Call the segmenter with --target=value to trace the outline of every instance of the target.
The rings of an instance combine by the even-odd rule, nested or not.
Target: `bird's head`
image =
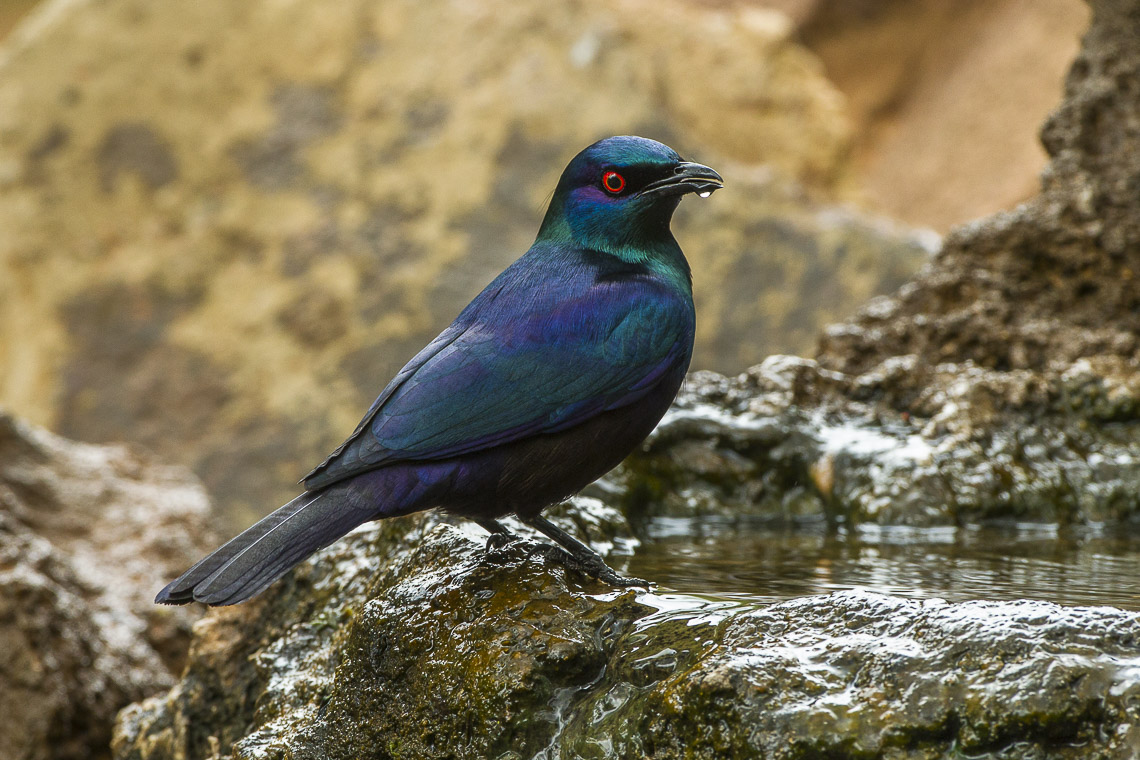
[[[724,185],[721,176],[709,167],[685,161],[671,148],[653,140],[632,136],[619,136],[604,139],[584,149],[571,161],[562,174],[539,232],[539,239],[569,239],[581,246],[607,252],[623,258],[639,258],[658,241],[672,240],[668,224],[682,196],[690,192],[705,197]]]

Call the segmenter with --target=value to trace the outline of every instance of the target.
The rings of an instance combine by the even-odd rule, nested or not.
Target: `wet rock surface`
[[[972,524],[985,521],[1030,521],[1065,524],[1134,521],[1140,519],[1140,461],[1134,444],[1140,434],[1140,374],[1135,361],[1115,357],[1075,361],[1047,372],[988,370],[971,363],[927,365],[914,355],[887,360],[870,371],[855,376],[829,370],[814,360],[776,356],[733,379],[705,372],[693,374],[678,401],[644,447],[599,485],[634,518],[703,514],[768,517],[776,521],[925,526]]]
[[[201,485],[185,468],[165,466],[125,447],[73,443],[19,421],[0,410],[0,715],[0,757],[16,760],[77,760],[108,756],[112,718],[123,705],[169,687],[182,667],[195,610],[156,610],[150,600],[163,579],[192,560],[215,540],[207,528],[210,507]]]
[[[1067,608],[1043,602],[917,602],[861,592],[809,597],[766,607],[711,602],[679,595],[611,591],[545,562],[522,541],[486,554],[482,534],[423,515],[368,526],[325,550],[246,607],[213,612],[197,624],[187,672],[174,690],[123,710],[115,730],[115,758],[416,758],[453,757],[858,758],[1019,757],[1124,757],[1140,749],[1136,723],[1140,685],[1140,615],[1109,608]],[[618,519],[615,512],[585,506],[601,523]]]

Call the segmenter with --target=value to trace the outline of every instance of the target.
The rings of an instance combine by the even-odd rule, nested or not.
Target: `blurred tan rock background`
[[[935,246],[937,237],[890,222],[938,230],[1029,197],[1045,157],[1030,137],[1059,96],[1061,78],[1088,18],[1078,0],[921,2],[906,0],[719,2],[634,0],[534,3],[351,0],[342,3],[103,0],[45,0],[0,46],[0,405],[69,436],[92,441],[131,440],[195,469],[236,524],[290,497],[290,484],[343,437],[390,375],[531,241],[557,174],[576,150],[602,136],[629,132],[654,137],[722,170],[730,187],[706,203],[686,202],[674,227],[694,266],[700,328],[696,366],[733,372],[775,351],[810,352],[820,328],[907,279]],[[0,31],[15,17],[16,4],[0,6]]]
[[[822,60],[830,82],[843,93],[852,129],[850,168],[858,200],[866,207],[913,224],[945,231],[952,225],[966,222],[1026,200],[1036,191],[1046,156],[1035,136],[1045,115],[1058,104],[1061,83],[1090,17],[1085,2],[1061,0],[769,0],[794,18],[803,43]]]
[[[36,6],[38,0],[5,0],[0,3],[0,40],[7,36],[14,26],[30,11]]]

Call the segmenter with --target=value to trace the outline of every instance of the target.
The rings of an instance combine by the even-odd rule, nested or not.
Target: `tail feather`
[[[193,566],[156,595],[155,603],[178,605],[197,600],[213,606],[237,604],[258,594],[300,561],[377,514],[354,507],[345,489],[333,487],[322,491],[302,494],[252,526]]]

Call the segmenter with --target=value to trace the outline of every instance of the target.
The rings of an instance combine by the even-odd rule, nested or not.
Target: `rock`
[[[112,719],[122,706],[170,686],[183,664],[194,611],[155,608],[150,601],[161,584],[215,542],[206,527],[210,507],[200,483],[184,468],[164,466],[130,448],[73,443],[28,425],[0,411],[0,685],[0,711],[6,718],[0,725],[0,757],[16,760],[61,760],[107,757]]]
[[[604,746],[615,757],[702,758],[905,757],[909,758],[970,757],[1068,758],[1123,757],[1140,751],[1133,701],[1140,686],[1140,672],[1131,664],[1140,643],[1140,616],[1109,608],[1067,608],[1040,602],[976,602],[914,601],[857,591],[794,600],[755,610],[677,610],[675,601],[661,613],[636,621],[635,631],[620,638],[603,677],[571,711],[557,743],[582,757]]]
[[[991,371],[970,363],[927,366],[914,355],[892,359],[861,375],[846,375],[809,360],[777,355],[734,379],[704,372],[692,376],[675,405],[639,452],[633,455],[597,489],[634,518],[712,514],[728,517],[761,516],[782,521],[924,526],[973,524],[997,520],[1075,524],[1140,520],[1140,463],[1134,443],[1140,432],[1140,365],[1135,361],[1078,361],[1048,373]]]
[[[549,682],[548,666],[577,673],[602,664],[595,628],[611,610],[622,617],[638,605],[626,599],[598,604],[588,597],[568,598],[562,570],[529,553],[532,546],[516,542],[487,555],[484,532],[461,520],[455,528],[436,512],[370,523],[303,563],[261,597],[244,606],[216,611],[196,624],[189,666],[182,680],[171,692],[123,711],[114,743],[116,757],[197,757],[242,740],[240,752],[259,757],[324,717],[344,711],[373,712],[371,733],[358,727],[322,741],[331,756],[351,756],[348,743],[378,742],[375,731],[397,729],[398,733],[378,746],[407,741],[407,756],[419,756],[433,742],[444,752],[447,732],[465,732],[468,719],[502,721],[509,716],[542,724],[550,721],[539,716],[557,685]],[[354,629],[366,638],[378,632],[380,638],[352,645],[402,696],[394,701],[367,687],[348,696],[330,713],[352,620],[372,619],[371,627]],[[572,513],[598,550],[636,545],[619,514],[592,501],[579,499]],[[559,620],[548,632],[527,621],[547,621],[550,614]],[[457,677],[471,686],[481,680],[487,690],[455,689]],[[253,707],[266,721],[250,728]],[[473,746],[486,746],[496,738],[482,735]],[[339,718],[323,728],[337,734]],[[426,614],[402,615],[409,606]],[[416,698],[425,702],[411,710]],[[461,663],[462,672],[448,672]]]
[[[1109,608],[1066,608],[1047,603],[910,601],[855,591],[795,600],[767,607],[709,602],[691,597],[607,591],[537,559],[519,542],[485,555],[482,538],[421,515],[372,525],[327,548],[250,605],[212,613],[197,624],[186,676],[172,691],[123,710],[115,729],[114,750],[117,760],[205,757],[410,758],[653,757],[657,758],[952,757],[963,751],[977,757],[1118,757],[1140,748],[1134,706],[1140,687],[1140,615]]]
[[[604,135],[630,131],[658,137],[722,170],[732,189],[685,213],[676,226],[694,267],[701,314],[697,366],[736,371],[774,350],[808,351],[820,326],[849,313],[869,295],[891,291],[929,256],[921,237],[821,202],[843,186],[850,139],[842,99],[778,12],[686,2],[662,10],[650,0],[593,0],[571,4],[471,2],[458,7],[408,1],[294,2],[155,4],[132,0],[50,2],[9,38],[0,55],[0,401],[69,436],[96,441],[130,440],[197,471],[237,526],[296,495],[291,485],[349,433],[380,388],[500,270],[530,245],[556,177],[575,151]]]

